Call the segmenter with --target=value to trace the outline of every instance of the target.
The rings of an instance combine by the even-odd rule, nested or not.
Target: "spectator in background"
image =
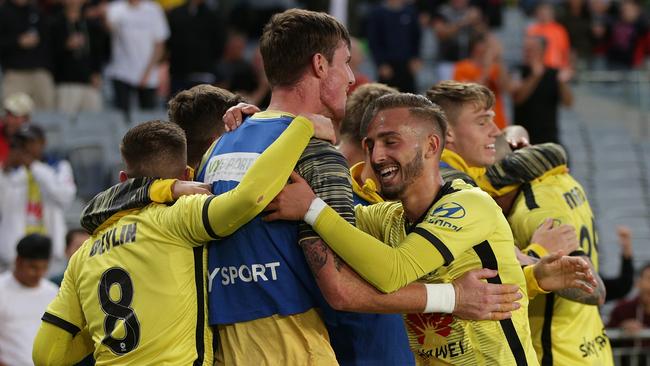
[[[439,80],[450,80],[453,74],[454,63],[462,59],[468,58],[470,54],[469,41],[471,37],[478,29],[483,26],[481,13],[478,8],[470,6],[469,0],[450,0],[449,4],[442,5],[439,10],[433,21],[433,27],[439,42],[438,48],[439,52],[438,57],[438,76]]]
[[[0,165],[4,166],[4,164],[9,154],[10,147],[10,143],[14,135],[24,124],[28,122],[34,107],[34,102],[26,93],[16,93],[7,96],[4,100],[3,104],[5,115],[0,120]]]
[[[607,57],[608,67],[614,69],[629,69],[639,64],[642,60],[635,60],[635,52],[640,45],[647,32],[647,26],[643,18],[639,4],[632,0],[623,0],[620,5],[618,18],[612,23],[608,42]]]
[[[189,0],[184,4],[170,11],[168,16],[170,32],[170,36],[167,43],[169,54],[171,85],[171,96],[178,92],[203,83],[212,84],[216,83],[215,67],[222,55],[226,36],[224,22],[218,12],[213,9],[203,0]]]
[[[619,275],[617,278],[602,278],[606,288],[606,301],[608,301],[623,298],[629,293],[633,286],[634,278],[633,253],[630,228],[626,226],[617,226],[617,232],[622,252],[621,255],[621,267]]]
[[[0,329],[0,365],[6,366],[21,365],[32,365],[32,346],[41,322],[41,318],[50,302],[56,297],[58,290],[56,285],[44,278],[48,268],[51,251],[51,242],[48,237],[37,234],[31,234],[22,238],[15,247],[17,254],[13,271],[6,271],[0,275]]]
[[[608,327],[620,327],[630,335],[636,335],[643,329],[650,328],[650,263],[646,263],[641,269],[638,276],[636,286],[639,292],[637,297],[631,300],[623,301],[616,306],[611,313]]]
[[[4,74],[1,87],[4,97],[17,92],[24,92],[33,98],[36,108],[41,109],[54,109],[55,93],[53,80],[50,72],[51,60],[48,23],[46,18],[36,6],[29,0],[6,0],[0,7],[0,62]]]
[[[361,67],[365,61],[366,57],[366,54],[360,41],[356,38],[351,37],[351,42],[350,53],[351,51],[350,68],[351,68],[355,78],[355,82],[348,90],[348,96],[359,86],[370,82],[370,78],[361,70]]]
[[[72,256],[82,245],[89,237],[89,233],[84,229],[78,228],[68,230],[65,236],[65,256],[68,263]],[[61,274],[54,276],[50,280],[58,286],[60,286],[63,279],[64,272],[59,273]]]
[[[75,197],[76,189],[70,164],[66,161],[44,161],[45,137],[42,129],[35,125],[27,125],[15,134],[9,157],[0,176],[0,239],[0,266],[12,263],[15,257],[15,243],[26,234],[36,233],[49,236],[52,240],[52,251],[54,259],[61,261],[63,257],[66,228],[64,211]]]
[[[564,4],[563,13],[559,18],[559,22],[567,31],[571,48],[570,64],[575,64],[575,61],[578,61],[581,67],[586,66],[586,62],[591,58],[592,47],[591,24],[591,20],[589,16],[589,8],[586,0],[569,0]]]
[[[81,111],[98,111],[102,109],[101,82],[102,65],[105,59],[104,50],[106,46],[107,37],[101,24],[85,17],[82,10],[85,0],[63,0],[63,11],[53,20],[52,31],[52,37],[54,76],[57,86],[56,90],[57,110],[74,115]]]
[[[156,105],[156,89],[159,84],[158,65],[162,58],[164,51],[164,43],[170,35],[167,21],[160,5],[150,0],[119,0],[109,3],[106,12],[106,21],[111,34],[112,48],[112,56],[105,73],[112,79],[115,102],[115,106],[126,113],[130,113],[131,107],[130,99],[133,92],[137,92],[139,107],[143,109],[153,109]]]
[[[589,0],[589,8],[591,20],[591,37],[593,45],[591,55],[591,67],[594,68],[601,69],[605,68],[609,34],[613,17],[609,14],[610,4],[610,0]]]
[[[220,80],[217,84],[223,88],[238,94],[245,95],[251,95],[259,87],[259,79],[257,70],[245,55],[246,49],[246,38],[244,34],[234,30],[229,31],[222,59],[218,66],[218,72]]]
[[[558,69],[570,68],[570,43],[568,34],[565,28],[555,20],[555,11],[551,3],[541,2],[536,6],[535,17],[535,22],[529,26],[526,32],[527,36],[538,36],[542,37],[546,40],[546,44],[544,56],[544,64],[548,67]]]
[[[421,62],[419,53],[421,33],[418,16],[415,6],[404,0],[386,0],[372,10],[368,19],[368,37],[369,45],[377,70],[379,82],[396,88],[403,92],[416,93],[416,75],[421,66]]]
[[[497,38],[484,33],[474,34],[470,42],[471,53],[470,58],[462,60],[456,63],[454,69],[453,79],[462,82],[474,82],[487,86],[495,95],[495,104],[494,108],[495,116],[494,121],[500,130],[508,126],[503,99],[503,92],[508,90],[509,84],[509,79],[508,74],[502,60],[503,47]]]
[[[531,144],[550,142],[559,143],[558,130],[558,109],[561,104],[567,106],[572,105],[573,97],[568,82],[571,77],[570,69],[559,70],[546,66],[544,62],[546,43],[545,37],[529,36],[524,39],[524,64],[519,68],[518,73],[512,83],[512,88],[514,107],[514,123],[522,126],[529,131]]]

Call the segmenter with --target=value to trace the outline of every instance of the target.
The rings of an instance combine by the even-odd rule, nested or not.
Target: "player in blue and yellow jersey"
[[[507,159],[490,169],[495,172],[491,178],[500,177],[493,185],[485,168],[495,163],[496,151],[495,140],[501,133],[492,121],[491,108],[494,96],[488,89],[477,84],[446,81],[431,88],[427,93],[428,98],[441,106],[448,116],[450,124],[448,143],[442,158],[445,163],[470,175],[481,188],[495,197],[508,216],[516,244],[524,253],[539,258],[551,251],[533,240],[533,232],[550,218],[557,224],[570,224],[580,235],[580,248],[570,254],[584,258],[593,266],[593,272],[597,275],[598,261],[597,240],[592,213],[582,187],[568,173],[563,154],[556,151],[561,147],[555,145],[541,146],[531,149],[523,149],[516,155],[505,155]],[[611,365],[613,361],[609,341],[604,331],[597,305],[604,300],[604,286],[598,277],[598,285],[592,293],[571,289],[558,291],[533,298],[530,305],[530,319],[534,345],[542,365]]]
[[[364,120],[369,122],[367,142],[374,171],[387,198],[401,201],[356,208],[357,226],[375,237],[369,236],[349,225],[320,199],[312,200],[314,193],[302,182],[288,186],[267,209],[271,211],[267,220],[304,218],[344,260],[381,291],[392,292],[417,279],[427,282],[450,282],[469,270],[482,267],[498,269],[499,275],[487,281],[516,283],[522,292],[526,292],[524,276],[514,254],[512,238],[507,222],[494,202],[488,195],[459,181],[442,186],[437,164],[445,130],[444,115],[424,97],[405,94],[380,97],[373,108],[365,113]],[[522,307],[512,313],[512,318],[499,321],[469,322],[451,315],[440,314],[430,315],[415,314],[408,320],[425,331],[412,341],[419,365],[439,362],[462,365],[489,364],[538,364],[529,334],[526,308],[527,298],[521,298]],[[564,258],[563,264],[586,268],[582,259]],[[545,258],[545,265],[553,261]],[[560,276],[560,270],[551,276]]]
[[[58,296],[48,307],[34,346],[34,361],[36,365],[59,365],[72,364],[93,350],[98,365],[154,364],[195,365],[213,365],[212,334],[207,321],[203,243],[230,234],[257,214],[283,186],[300,154],[313,134],[312,124],[304,118],[296,118],[278,139],[255,163],[236,189],[220,196],[194,195],[181,198],[173,205],[151,204],[142,208],[119,212],[103,223],[71,259]],[[167,122],[152,121],[133,127],[124,137],[121,150],[127,169],[120,178],[156,176],[164,178],[184,178],[186,174],[186,142],[184,132],[177,126]]]

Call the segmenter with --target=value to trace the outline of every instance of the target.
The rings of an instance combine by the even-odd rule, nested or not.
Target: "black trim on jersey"
[[[58,327],[70,333],[73,337],[80,332],[80,328],[73,324],[57,316],[47,312],[45,312],[41,319],[45,322],[49,323]]]
[[[517,365],[520,366],[528,365],[527,362],[526,355],[511,318],[499,321],[500,324]],[[486,240],[479,244],[474,246],[473,249],[480,258],[483,268],[488,268],[494,270],[498,270],[498,263],[495,255],[488,241]],[[502,284],[501,278],[498,274],[496,277],[486,279],[488,283],[497,284]]]
[[[197,310],[196,335],[195,340],[196,344],[197,358],[192,365],[196,366],[201,366],[203,363],[205,355],[205,346],[204,331],[205,325],[204,292],[203,253],[204,247],[201,246],[193,248],[195,275]]]
[[[538,259],[540,259],[540,256],[533,250],[528,250],[526,254],[531,257]]]
[[[203,225],[208,235],[214,239],[220,239],[220,238],[214,231],[211,225],[210,226],[209,213],[209,208],[210,202],[217,196],[209,196],[204,203],[202,210],[202,219]]]
[[[588,257],[588,255],[581,249],[577,249],[569,254],[569,256],[581,256]]]
[[[544,318],[541,335],[542,353],[541,366],[553,366],[552,340],[552,334],[551,330],[554,306],[554,293],[545,294],[546,300],[544,314]]]
[[[539,206],[536,201],[535,198],[534,194],[530,185],[530,183],[524,183],[521,188],[523,192],[525,200],[526,205],[529,210],[539,208]]]
[[[444,260],[444,266],[448,266],[454,259],[454,256],[444,243],[437,237],[427,230],[421,227],[417,227],[411,232],[417,234],[421,236],[432,244],[438,251],[442,256]]]
[[[405,230],[407,234],[413,232],[416,226],[420,223],[424,221],[432,207],[444,196],[458,191],[460,191],[452,187],[452,182],[447,182],[442,186],[441,186],[440,190],[429,206],[423,214],[413,223],[409,225],[407,221],[405,221]]]

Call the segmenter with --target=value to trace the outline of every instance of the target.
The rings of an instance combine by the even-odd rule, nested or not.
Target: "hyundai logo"
[[[465,212],[464,208],[460,205],[454,202],[450,202],[442,205],[438,207],[433,211],[432,215],[437,217],[453,219],[459,219],[465,217]]]

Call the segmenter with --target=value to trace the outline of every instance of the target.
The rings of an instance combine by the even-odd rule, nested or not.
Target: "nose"
[[[375,144],[371,150],[370,149],[370,154],[371,162],[374,164],[379,164],[383,163],[386,159],[385,149],[383,148],[381,144]]]
[[[490,122],[490,136],[493,137],[501,136],[502,132],[493,120],[491,121]]]
[[[354,74],[351,69],[349,65],[347,65],[348,83],[349,85],[353,85],[355,82],[355,78]]]

